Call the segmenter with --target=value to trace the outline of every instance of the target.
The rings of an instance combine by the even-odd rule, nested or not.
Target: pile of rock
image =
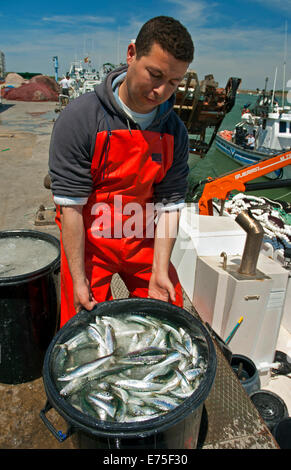
[[[26,101],[58,101],[59,87],[55,80],[47,76],[38,75],[29,80],[25,80],[21,77],[23,82],[13,88],[4,88],[4,92],[2,95],[5,99],[9,100]],[[7,79],[10,75],[18,75],[16,74],[8,74],[5,81],[5,85],[8,86]],[[9,82],[10,86],[13,83]],[[18,84],[20,81],[18,78]]]

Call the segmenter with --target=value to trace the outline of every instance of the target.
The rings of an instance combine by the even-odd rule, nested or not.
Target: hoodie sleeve
[[[51,138],[49,153],[49,173],[51,177],[52,185],[52,192],[54,196],[58,196],[76,198],[85,198],[89,196],[92,190],[91,164],[95,141],[94,135],[96,132],[96,106],[92,105],[95,99],[95,94],[88,93],[70,103],[60,114],[54,126]]]
[[[161,203],[165,205],[180,204],[185,198],[187,190],[187,181],[189,170],[188,164],[189,152],[188,132],[183,122],[174,114],[172,121],[175,129],[174,136],[174,152],[172,165],[169,169],[162,181],[155,186],[154,197],[154,203]]]

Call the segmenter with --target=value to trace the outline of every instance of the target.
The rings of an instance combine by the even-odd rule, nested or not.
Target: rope
[[[265,197],[259,197],[238,193],[229,200],[225,202],[225,209],[229,214],[235,218],[241,211],[248,210],[254,218],[260,222],[265,232],[264,239],[265,243],[267,241],[273,245],[274,249],[278,249],[291,248],[291,215],[285,212],[282,205]]]

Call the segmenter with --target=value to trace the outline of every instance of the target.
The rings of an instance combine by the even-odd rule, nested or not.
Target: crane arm
[[[213,215],[212,199],[215,198],[225,200],[231,191],[236,190],[243,192],[245,191],[245,183],[288,165],[291,163],[291,151],[289,151],[270,158],[265,159],[256,164],[241,168],[241,169],[230,172],[215,179],[210,179],[205,185],[203,192],[199,201],[199,213],[202,215]]]

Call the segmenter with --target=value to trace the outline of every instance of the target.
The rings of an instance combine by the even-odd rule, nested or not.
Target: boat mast
[[[286,69],[286,65],[287,47],[287,19],[285,22],[285,38],[284,55],[283,72],[283,87],[282,94],[283,92],[282,101],[282,108],[284,111],[285,97],[285,83]]]
[[[277,73],[277,66],[276,68],[274,81],[273,90],[272,96],[271,107],[271,111],[273,108],[274,101],[275,89],[276,85]]]

